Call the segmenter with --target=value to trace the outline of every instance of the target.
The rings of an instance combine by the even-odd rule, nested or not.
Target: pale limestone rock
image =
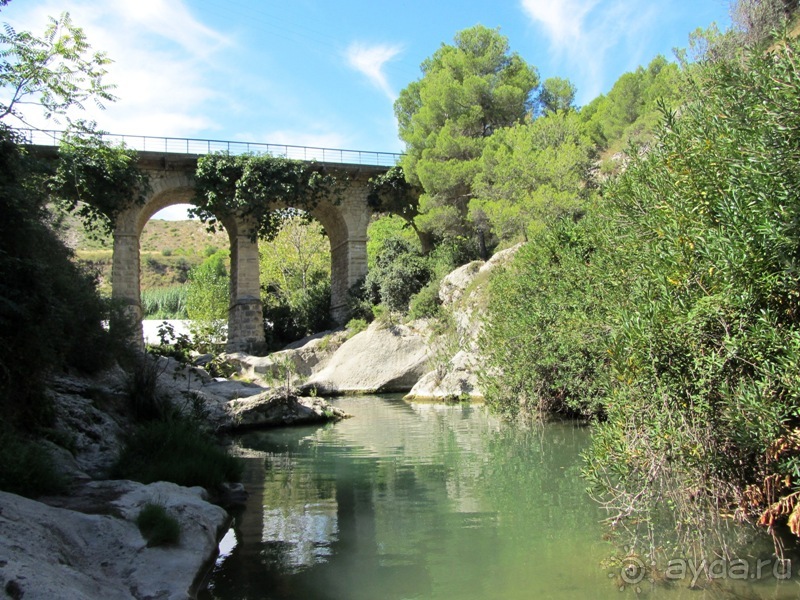
[[[347,340],[348,332],[344,330],[338,330],[319,333],[290,344],[282,350],[263,357],[258,357],[240,353],[226,355],[227,360],[238,367],[242,376],[247,379],[265,384],[284,379],[288,368],[290,375],[290,380],[293,384],[312,375],[322,369],[341,345]]]
[[[79,478],[101,477],[107,474],[121,449],[124,427],[109,411],[98,408],[97,404],[111,404],[125,402],[119,387],[110,387],[114,384],[110,379],[100,383],[94,380],[62,376],[53,378],[49,384],[54,403],[55,419],[54,428],[62,434],[69,447],[68,451],[51,443],[48,448],[65,475]]]
[[[448,401],[464,399],[477,400],[483,400],[483,395],[479,388],[476,372],[478,364],[478,358],[469,352],[459,351],[448,363],[439,369],[435,369],[422,377],[404,398],[408,400],[429,400]]]
[[[439,294],[444,306],[448,308],[455,324],[458,337],[458,352],[448,361],[442,361],[432,370],[428,372],[419,380],[406,397],[410,399],[443,400],[462,398],[482,400],[484,396],[480,389],[476,374],[479,370],[481,350],[478,341],[483,325],[481,317],[486,296],[490,272],[500,266],[507,264],[521,247],[520,244],[494,254],[488,262],[476,261],[458,268],[445,277],[440,286]]]
[[[323,369],[312,375],[302,389],[316,389],[319,394],[341,394],[409,391],[422,375],[427,371],[428,339],[427,328],[425,322],[417,322],[414,326],[401,324],[387,325],[374,321],[366,330],[357,334],[342,344]]]
[[[344,411],[329,404],[321,398],[299,397],[291,391],[287,396],[279,392],[271,391],[249,398],[230,401],[227,407],[229,418],[228,429],[236,430],[265,427],[337,421],[348,416]]]
[[[485,263],[482,261],[473,261],[456,269],[444,277],[440,283],[439,292],[439,298],[444,306],[449,306],[459,301],[468,287]]]
[[[83,511],[102,510],[105,514],[88,514],[67,508],[60,508],[0,491],[0,588],[13,591],[26,600],[50,600],[54,598],[76,600],[152,598],[182,600],[191,597],[196,580],[216,552],[218,537],[228,518],[224,510],[204,500],[202,488],[186,488],[163,482],[147,485],[126,481],[105,481],[86,484],[85,488],[67,501]],[[146,502],[161,503],[181,523],[181,537],[178,545],[148,548],[135,523],[136,516]]]

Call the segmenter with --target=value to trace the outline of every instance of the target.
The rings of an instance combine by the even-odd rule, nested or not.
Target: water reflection
[[[251,494],[247,508],[234,520],[235,545],[220,559],[204,598],[227,599],[259,598],[320,600],[542,598],[562,599],[639,597],[643,592],[650,598],[714,597],[682,589],[619,589],[617,575],[601,565],[612,549],[603,540],[599,509],[584,494],[579,454],[589,440],[587,430],[557,423],[533,430],[505,426],[479,407],[409,404],[396,399],[369,397],[340,399],[337,403],[356,417],[333,426],[268,431],[243,436],[239,442],[253,453],[247,464],[246,483]]]

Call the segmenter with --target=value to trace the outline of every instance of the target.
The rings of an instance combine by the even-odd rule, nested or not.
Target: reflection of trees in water
[[[493,588],[507,563],[531,551],[518,542],[543,536],[532,530],[551,532],[549,537],[572,536],[582,542],[586,535],[585,523],[596,524],[596,516],[581,502],[577,466],[583,433],[557,428],[540,439],[535,431],[523,432],[505,427],[476,408],[394,405],[375,401],[356,417],[330,428],[272,433],[247,443],[266,452],[266,458],[259,462],[261,492],[239,523],[259,529],[258,535],[243,533],[241,541],[215,578],[215,598],[263,597],[268,598],[394,598],[438,596],[493,597]],[[574,534],[564,533],[557,524],[578,529]],[[247,513],[257,511],[257,520]]]

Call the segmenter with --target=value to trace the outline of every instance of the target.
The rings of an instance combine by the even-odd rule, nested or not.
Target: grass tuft
[[[142,509],[136,520],[137,525],[142,535],[147,541],[148,547],[178,544],[180,537],[180,525],[176,518],[170,515],[164,506],[154,503],[147,503]]]

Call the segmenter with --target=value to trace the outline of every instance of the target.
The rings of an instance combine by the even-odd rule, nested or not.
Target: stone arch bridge
[[[148,220],[161,209],[178,204],[192,204],[194,196],[194,176],[199,156],[214,151],[267,153],[294,159],[313,160],[335,175],[347,175],[347,183],[338,203],[322,201],[310,213],[324,228],[330,241],[331,257],[331,309],[333,318],[340,323],[346,316],[347,290],[367,272],[367,229],[372,213],[367,200],[369,178],[386,172],[399,161],[399,154],[341,150],[280,145],[133,136],[106,136],[110,142],[121,142],[138,151],[138,166],[150,177],[151,191],[144,204],[132,206],[121,213],[114,224],[113,243],[112,297],[124,305],[133,322],[138,326],[137,342],[142,346],[140,275],[140,236]],[[246,351],[258,348],[265,341],[260,290],[258,242],[253,240],[254,224],[242,218],[219,218],[229,235],[231,268],[227,351]],[[58,136],[53,135],[51,140],[33,139],[30,144],[44,153],[52,153]]]

